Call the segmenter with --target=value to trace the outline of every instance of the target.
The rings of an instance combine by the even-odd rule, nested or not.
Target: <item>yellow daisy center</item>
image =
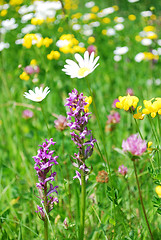
[[[42,100],[42,96],[36,96],[36,100]]]
[[[88,71],[89,73],[90,69],[86,67],[83,67],[79,69],[78,72],[79,77],[80,76],[84,76],[87,71]]]

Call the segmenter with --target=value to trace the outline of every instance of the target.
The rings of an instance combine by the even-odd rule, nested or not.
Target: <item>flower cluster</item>
[[[55,128],[58,130],[62,131],[67,128],[67,120],[65,116],[59,115],[57,119],[54,121],[55,125]]]
[[[123,140],[122,145],[123,151],[125,152],[129,152],[134,156],[140,156],[147,150],[147,146],[146,141],[141,139],[141,138],[138,134],[135,134],[131,135],[131,136],[126,139],[128,140]]]
[[[126,175],[128,171],[127,167],[124,166],[124,165],[120,165],[122,166],[119,166],[118,171],[122,176],[125,176]]]
[[[157,113],[160,115],[161,115],[161,98],[153,98],[150,100],[145,100],[143,101],[144,107],[144,108],[141,113],[143,116],[143,114],[146,115],[150,114],[153,119],[155,117]],[[136,118],[137,118],[137,115],[133,116]],[[141,110],[141,107],[140,108]]]
[[[63,34],[59,39],[56,44],[57,47],[59,47],[59,50],[64,53],[66,54],[69,53],[77,53],[75,52],[84,53],[85,51],[85,47],[79,45],[79,41],[75,38],[73,34]]]
[[[58,194],[57,190],[58,186],[53,187],[53,184],[48,182],[52,182],[55,181],[56,172],[52,172],[52,166],[58,164],[57,160],[58,156],[53,156],[54,150],[49,150],[50,145],[55,145],[55,143],[52,138],[48,140],[41,145],[37,155],[33,157],[35,161],[35,164],[34,169],[36,170],[38,177],[39,183],[36,184],[37,189],[38,188],[41,201],[43,207],[37,206],[37,212],[42,220],[45,220],[45,212],[46,210],[47,215],[53,208],[55,203],[58,203],[58,198],[50,195],[54,192]],[[45,209],[45,211],[44,212],[44,207]],[[47,186],[50,185],[49,187]]]
[[[67,98],[67,102],[66,102],[65,106],[68,106],[70,111],[68,112],[67,113],[68,117],[67,118],[68,120],[72,120],[68,124],[71,130],[75,130],[71,132],[72,139],[76,145],[77,145],[79,150],[78,154],[75,153],[75,157],[73,158],[78,161],[78,165],[76,165],[86,173],[88,173],[88,169],[85,165],[85,160],[91,156],[93,151],[94,145],[96,141],[96,139],[94,139],[90,130],[89,131],[86,125],[87,125],[90,118],[89,116],[90,114],[89,112],[85,110],[88,104],[86,101],[86,97],[81,92],[80,95],[76,89],[72,90],[72,93],[69,93],[69,98]],[[79,173],[78,171],[76,176],[79,180]],[[88,142],[86,139],[88,136]]]
[[[120,109],[125,109],[123,110],[127,111],[131,108],[135,108],[134,109],[136,108],[139,101],[139,99],[135,96],[130,96],[129,94],[126,96],[119,96],[119,102],[116,102],[116,107]]]
[[[117,112],[113,110],[112,110],[108,116],[107,115],[107,119],[108,119],[106,123],[106,127],[105,130],[107,131],[111,131],[115,128],[116,124],[120,122],[120,114]]]
[[[20,79],[23,80],[28,81],[30,77],[30,75],[34,74],[37,75],[40,71],[40,69],[38,65],[37,64],[36,60],[34,59],[32,59],[30,63],[31,64],[25,67],[23,72],[20,76]]]

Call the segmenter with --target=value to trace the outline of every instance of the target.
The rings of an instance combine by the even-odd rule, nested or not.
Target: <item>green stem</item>
[[[45,213],[44,228],[44,240],[48,240],[48,220],[47,216],[48,212],[47,201],[47,195],[46,197],[47,193],[47,184],[44,188],[44,201]]]
[[[136,180],[139,192],[139,196],[140,198],[141,204],[143,211],[147,226],[150,234],[151,240],[154,240],[150,227],[147,217],[143,201],[140,187],[138,178],[137,173],[135,160],[133,160],[134,169],[135,173]]]
[[[141,138],[143,139],[143,137],[139,128],[139,126],[136,119],[134,118],[135,123],[137,128],[137,132],[138,131]]]
[[[92,90],[91,90],[87,77],[86,79],[87,83],[90,93],[92,97],[93,104],[95,113],[99,128],[101,134],[101,138],[103,145],[104,149],[107,162],[109,171],[109,175],[111,175],[110,166],[108,157],[106,149],[106,145],[103,131],[101,125],[100,120],[98,115],[96,106]]]
[[[103,144],[105,155],[107,163],[109,176],[111,189],[113,188],[113,180],[112,178],[110,165],[106,149],[106,144],[103,130],[102,129],[102,128],[98,114],[96,106],[95,101],[92,90],[91,89],[87,78],[86,77],[87,86],[88,84],[89,91],[92,97],[93,104],[96,117],[101,135],[101,139]],[[114,215],[114,220],[116,220],[115,211],[115,206],[114,199],[113,199]],[[101,156],[102,158],[102,153]],[[98,148],[98,145],[97,146]]]
[[[50,137],[50,132],[47,121],[46,122],[46,117],[43,109],[42,102],[40,102],[41,109],[45,123],[47,128],[49,137]]]
[[[151,118],[148,114],[148,117],[151,127],[153,134],[159,148],[160,142],[159,144],[159,140],[155,132],[153,124],[153,121],[151,121]],[[157,150],[157,153],[158,165],[158,169],[160,167],[159,162],[159,157],[160,159],[159,154]]]
[[[84,239],[84,230],[85,214],[85,207],[86,191],[86,186],[85,179],[85,175],[82,169],[81,171],[81,206],[80,221],[80,235],[79,239],[82,240]]]

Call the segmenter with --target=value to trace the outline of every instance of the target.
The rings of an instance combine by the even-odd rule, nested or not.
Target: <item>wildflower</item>
[[[35,162],[34,170],[35,169],[36,170],[38,177],[39,182],[35,184],[37,185],[36,186],[39,191],[40,198],[42,203],[43,203],[43,207],[41,207],[37,205],[37,212],[41,220],[45,221],[45,215],[49,213],[53,208],[55,203],[58,203],[58,198],[53,196],[53,192],[54,193],[58,194],[57,190],[58,186],[53,187],[53,185],[51,182],[55,181],[56,172],[52,172],[52,168],[53,166],[58,164],[57,160],[58,156],[53,156],[54,150],[49,150],[49,149],[51,145],[55,146],[55,143],[52,138],[48,140],[41,145],[37,155],[33,157]]]
[[[43,89],[41,86],[40,88],[36,87],[35,90],[35,92],[34,92],[31,90],[29,90],[29,93],[25,92],[24,94],[25,98],[29,99],[35,102],[41,102],[47,95],[50,91],[48,87],[46,87],[43,91]]]
[[[67,118],[61,115],[59,115],[57,120],[54,121],[55,125],[55,128],[61,131],[63,131],[66,127],[67,129],[68,124],[67,126]]]
[[[121,96],[117,99],[119,99],[119,102],[116,103],[116,107],[120,109],[124,109],[126,111],[130,110],[128,109],[132,107],[135,109],[137,106],[138,101],[139,103],[139,99],[135,96],[130,96],[128,93],[128,95],[123,97]]]
[[[85,104],[84,110],[85,112],[89,112],[89,109],[88,108],[92,102],[92,97],[90,95],[89,97],[85,97],[85,101],[87,104],[86,106]]]
[[[85,106],[89,104],[84,100],[87,99],[83,96],[83,92],[79,94],[77,90],[75,89],[71,91],[73,92],[69,94],[69,98],[67,98],[67,102],[66,102],[65,106],[68,106],[70,111],[66,113],[68,115],[67,119],[72,121],[67,125],[69,126],[71,130],[76,130],[71,132],[72,139],[77,146],[79,150],[78,154],[75,153],[73,158],[77,160],[77,164],[73,163],[73,165],[74,165],[80,169],[82,169],[87,179],[89,171],[85,164],[85,160],[89,158],[92,154],[93,152],[94,144],[96,141],[96,139],[94,139],[90,130],[89,131],[86,125],[87,125],[90,118],[89,115],[91,114],[85,111]],[[80,172],[76,171],[76,175],[73,179],[78,178],[81,184]],[[88,138],[90,140],[87,140],[87,136]]]
[[[64,65],[64,69],[62,69],[66,74],[71,76],[71,78],[75,78],[75,77],[79,78],[83,78],[87,76],[89,74],[95,70],[95,68],[100,64],[96,64],[99,58],[99,56],[96,57],[94,61],[94,53],[93,51],[89,57],[89,54],[87,50],[84,54],[84,60],[81,56],[81,55],[76,53],[75,55],[75,59],[78,61],[78,64],[71,60],[67,59],[66,61],[67,65]]]
[[[93,44],[95,42],[95,38],[92,36],[88,38],[88,44]]]
[[[127,167],[124,166],[124,165],[120,165],[122,166],[119,166],[118,171],[122,176],[125,176],[126,175],[128,171]]]
[[[128,138],[126,139],[128,140],[123,140],[122,145],[123,151],[125,152],[129,152],[133,155],[135,156],[139,156],[141,155],[147,150],[146,141],[141,139],[141,138],[138,134],[134,134],[132,135]]]
[[[160,199],[161,197],[161,186],[159,184],[157,187],[156,185],[155,191]]]
[[[57,51],[53,51],[53,49],[50,53],[50,54],[47,55],[47,58],[50,60],[54,59],[57,60],[60,58],[60,53]]]
[[[7,15],[7,11],[8,10],[4,9],[0,12],[0,16],[2,16],[2,17]]]
[[[9,19],[7,19],[1,22],[2,27],[5,31],[9,31],[17,28],[18,26],[19,25],[15,23],[15,19],[13,18]]]
[[[33,112],[31,110],[27,109],[22,112],[22,117],[26,119],[32,118],[33,116]]]
[[[113,109],[113,111],[111,111],[109,115],[107,117],[108,119],[106,123],[105,131],[110,131],[114,130],[114,129],[116,125],[116,124],[120,122],[120,115],[117,111],[116,113]]]
[[[112,107],[115,108],[116,108],[116,103],[119,102],[119,99],[114,99],[113,104],[112,102]]]
[[[45,19],[32,18],[31,20],[31,24],[35,25],[39,25],[43,24],[44,20]]]
[[[64,226],[65,229],[69,229],[68,228],[67,218],[65,218],[63,222]]]
[[[108,181],[108,173],[103,170],[101,171],[99,171],[97,177],[96,176],[96,181],[100,183],[107,183]]]
[[[136,119],[138,119],[143,120],[145,115],[144,113],[143,115],[142,110],[140,113],[140,111],[142,107],[140,106],[138,106],[137,109],[137,113],[132,116]]]
[[[153,149],[151,147],[153,143],[154,142],[149,141],[151,142],[148,142],[147,146],[148,144],[147,150],[151,152],[152,152]]]
[[[0,42],[0,51],[2,51],[3,49],[7,49],[11,46],[10,45],[9,43]]]
[[[26,72],[24,72],[19,76],[21,80],[23,80],[28,81],[30,77],[29,76]]]
[[[97,52],[97,47],[93,45],[91,45],[87,47],[87,50],[89,53],[90,56],[93,51],[95,55]]]
[[[135,21],[136,20],[136,16],[132,14],[128,16],[128,19],[131,21]]]
[[[161,98],[153,98],[150,100],[144,100],[143,102],[145,108],[142,110],[143,115],[144,114],[148,114],[146,115],[150,114],[153,119],[155,117],[157,113],[160,115],[161,115]]]
[[[114,28],[116,31],[120,31],[124,29],[124,25],[120,23],[118,25],[117,23],[114,27]]]
[[[135,95],[134,94],[133,89],[131,88],[127,88],[126,92],[127,96],[129,94],[131,96]]]
[[[122,47],[116,47],[115,51],[114,49],[114,54],[119,55],[123,55],[127,53],[128,51],[128,47],[126,46]]]

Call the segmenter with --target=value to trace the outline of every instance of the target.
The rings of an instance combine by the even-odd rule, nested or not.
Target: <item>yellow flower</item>
[[[26,72],[24,72],[19,76],[21,80],[23,80],[28,81],[30,77],[29,76]]]
[[[6,15],[7,14],[7,10],[5,9],[3,9],[0,14],[2,17]]]
[[[136,20],[136,16],[132,14],[128,16],[128,19],[131,21],[135,21]]]
[[[102,22],[107,24],[111,22],[110,18],[106,17],[102,19]]]
[[[78,13],[74,14],[70,17],[73,19],[74,18],[78,19],[83,15],[81,13]]]
[[[144,114],[141,112],[140,111],[142,107],[140,106],[138,106],[137,109],[137,114],[135,114],[132,116],[136,119],[138,119],[143,120],[145,115],[146,114]]]
[[[47,55],[47,58],[50,60],[54,59],[57,60],[60,58],[60,53],[57,51],[53,51],[53,49],[50,53],[50,54]]]
[[[30,62],[30,65],[36,66],[37,64],[37,63],[36,59],[32,59]]]
[[[95,42],[95,38],[92,36],[88,38],[88,44],[91,44]]]
[[[103,29],[102,32],[103,35],[106,35],[107,31],[108,30]]]
[[[26,34],[23,39],[24,40],[23,45],[23,46],[27,48],[31,48],[32,46],[32,41],[35,40],[37,41],[38,39],[36,35],[37,34]]]
[[[85,97],[85,102],[89,104],[85,105],[84,110],[86,111],[84,112],[89,112],[89,109],[88,109],[90,105],[92,102],[92,97],[90,95],[89,97]]]
[[[130,107],[132,107],[136,108],[139,101],[139,99],[135,96],[130,96],[129,94],[126,96],[119,96],[119,102],[116,103],[116,107],[120,109],[125,109],[123,110],[128,111]]]
[[[151,20],[156,20],[156,15],[154,14],[153,13],[150,17]]]
[[[153,149],[151,147],[153,143],[154,142],[149,141],[148,144],[147,150],[151,152],[152,152]]]
[[[156,185],[155,191],[160,199],[161,197],[161,186],[159,184],[157,187]]]
[[[97,6],[95,6],[91,8],[91,12],[96,13],[99,11],[99,7]]]
[[[43,44],[47,49],[53,42],[53,40],[47,37],[43,39]]]
[[[144,105],[145,108],[143,109],[142,113],[145,114],[151,114],[151,117],[154,118],[158,112],[159,115],[161,115],[161,98],[153,98],[150,100],[145,100],[143,101]]]
[[[135,35],[135,39],[138,43],[139,42],[143,39],[138,35],[136,37]]]
[[[115,11],[118,11],[119,9],[120,8],[116,5],[113,6],[113,7]]]
[[[51,23],[55,21],[55,17],[50,18],[48,17],[47,16],[46,21],[47,23]]]
[[[23,2],[23,0],[10,0],[9,3],[9,4],[13,6],[17,5],[21,5]]]
[[[143,31],[147,32],[151,31],[155,31],[155,27],[153,26],[148,26],[144,27]]]
[[[36,25],[41,25],[44,21],[44,19],[32,18],[31,20],[31,24]]]
[[[58,30],[58,32],[63,32],[63,27],[59,27]]]

